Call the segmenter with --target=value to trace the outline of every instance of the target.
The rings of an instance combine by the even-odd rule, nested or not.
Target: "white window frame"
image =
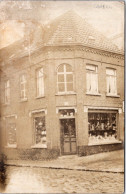
[[[36,88],[37,98],[45,96],[44,95],[44,76],[43,67],[42,67],[38,69],[37,68],[36,77]],[[39,73],[41,70],[42,75],[40,77]],[[40,87],[42,87],[41,89],[40,91]]]
[[[22,74],[20,77],[20,90],[21,94],[20,92],[21,97],[21,101],[23,101],[27,100],[27,94],[26,96],[27,88],[27,79],[26,74]],[[22,98],[22,94],[23,92],[23,96]],[[22,90],[22,88],[23,88],[23,89]]]
[[[107,91],[107,95],[116,96],[117,94],[117,80],[116,73],[116,69],[108,68],[106,68],[106,83]],[[114,72],[114,75],[107,74],[107,70],[110,70]],[[115,84],[114,82],[115,86],[114,87],[116,88],[112,89],[112,80],[111,80],[113,77]],[[110,84],[108,87],[108,78],[109,80],[109,84]],[[109,86],[111,91],[109,92],[108,90],[110,89],[108,88]],[[110,92],[113,90],[115,90],[115,92]]]
[[[8,81],[5,81],[5,90],[4,103],[6,104],[10,104],[10,80],[6,80]]]
[[[98,89],[98,68],[96,65],[90,64],[86,64],[86,84],[87,82],[86,86],[87,90],[86,88],[86,93],[89,94],[99,94]],[[92,90],[94,89],[92,83],[92,79],[91,82],[91,86],[90,84],[91,89],[89,91],[88,88],[88,80],[87,76],[89,76],[90,74],[90,80],[92,76],[93,78],[93,75],[95,75],[97,80],[96,82],[97,82],[96,84],[95,82],[96,86],[96,91]],[[95,68],[94,71],[88,68],[88,67],[92,67]]]
[[[71,69],[72,69],[71,65],[67,64],[63,64],[59,65],[59,66],[57,70],[57,88],[58,94],[62,94],[67,93],[67,94],[74,93],[74,76],[72,70],[71,72],[67,72],[66,69],[66,67],[67,65],[71,67]],[[67,83],[72,83],[73,85],[73,90],[71,91],[67,91]],[[71,82],[67,82],[66,78],[67,76],[68,75],[72,75],[73,81]],[[64,91],[62,92],[63,91],[59,91],[59,83],[65,84],[64,85]],[[58,81],[58,77],[59,75],[63,75],[64,79],[64,82],[60,82]],[[63,72],[60,72],[58,71],[61,66],[63,66]]]

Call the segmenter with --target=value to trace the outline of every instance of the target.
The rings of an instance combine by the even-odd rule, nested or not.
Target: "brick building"
[[[54,157],[58,155],[71,154],[75,154],[84,155],[121,148],[124,137],[124,114],[123,110],[124,94],[124,53],[115,46],[112,42],[97,31],[81,17],[71,10],[45,26],[38,29],[33,33],[21,40],[1,50],[1,128],[2,146],[3,152],[11,158],[24,157],[30,157],[31,155],[38,158],[49,157]]]

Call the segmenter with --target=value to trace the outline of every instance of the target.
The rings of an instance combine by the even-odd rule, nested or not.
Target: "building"
[[[124,52],[120,50],[112,42],[97,31],[82,18],[73,11],[69,11],[45,26],[41,28],[41,33],[35,32],[36,41],[32,40],[33,34],[25,39],[16,42],[8,47],[1,49],[1,126],[2,148],[4,153],[10,158],[35,158],[39,159],[53,157],[57,157],[58,155],[71,154],[85,155],[122,148],[124,137],[124,113],[123,109],[124,95]]]

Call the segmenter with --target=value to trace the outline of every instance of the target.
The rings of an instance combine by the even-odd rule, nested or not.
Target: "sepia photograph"
[[[0,0],[0,193],[73,193],[96,194],[106,193],[109,194],[121,194],[125,192],[124,169],[125,126],[124,119],[125,113],[124,92],[124,54],[125,50],[124,43],[124,17],[125,3],[123,0],[113,1],[82,0],[78,1],[62,0],[23,0]]]

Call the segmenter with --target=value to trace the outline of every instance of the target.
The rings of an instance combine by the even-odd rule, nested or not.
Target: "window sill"
[[[86,92],[86,95],[97,96],[101,96],[101,94],[99,93],[90,93]]]
[[[6,146],[4,147],[6,148],[17,148],[17,145],[8,145]]]
[[[58,93],[54,94],[57,96],[68,95],[76,95],[76,93],[74,92],[69,92],[65,93]]]
[[[28,101],[28,98],[24,98],[23,100],[22,98],[20,102],[24,102]]]
[[[116,140],[112,141],[100,142],[88,143],[88,146],[99,145],[112,144],[121,143],[123,142],[119,140]]]
[[[38,146],[37,144],[30,147],[33,148],[47,148],[47,145],[43,144],[39,144]]]
[[[106,94],[106,97],[112,97],[119,98],[120,96],[120,95],[108,94]]]
[[[46,96],[39,96],[37,97],[35,98],[37,99],[44,98]]]

